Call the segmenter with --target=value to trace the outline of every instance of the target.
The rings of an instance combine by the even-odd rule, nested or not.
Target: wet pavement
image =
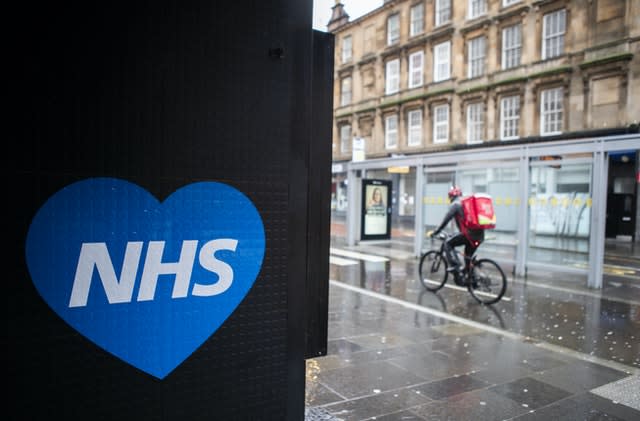
[[[569,275],[530,271],[526,279],[512,277],[510,268],[504,268],[508,276],[508,290],[502,300],[490,306],[479,305],[466,290],[449,283],[437,293],[427,292],[417,278],[417,259],[412,257],[412,241],[369,242],[348,248],[341,237],[332,237],[328,356],[307,360],[307,420],[500,420],[513,419],[578,420],[587,419],[640,420],[640,258],[624,249],[608,253],[609,267],[620,268],[618,272],[607,270],[603,289],[587,289],[583,280]]]

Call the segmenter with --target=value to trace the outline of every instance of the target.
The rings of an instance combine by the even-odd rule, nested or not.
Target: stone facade
[[[351,160],[351,138],[364,137],[367,158],[381,158],[396,154],[425,153],[469,144],[481,146],[489,142],[510,142],[606,128],[621,128],[640,123],[640,88],[640,0],[488,0],[484,2],[476,0],[389,0],[377,9],[351,22],[343,18],[348,9],[337,1],[329,28],[335,37],[333,161]],[[450,17],[436,24],[436,5],[441,13],[449,5]],[[480,7],[478,15],[470,18],[470,6]],[[435,81],[440,72],[444,72],[443,80]],[[448,110],[446,123],[443,110]],[[400,80],[395,85],[390,78]]]

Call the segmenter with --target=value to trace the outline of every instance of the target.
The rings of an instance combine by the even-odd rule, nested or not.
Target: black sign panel
[[[330,152],[312,153],[312,129],[325,133],[331,117],[331,102],[315,103],[313,93],[326,78],[314,78],[314,40],[311,0],[225,3],[200,0],[158,2],[115,2],[13,3],[9,12],[22,35],[11,43],[17,50],[12,62],[11,120],[17,127],[12,138],[8,229],[10,238],[9,277],[5,291],[6,414],[10,419],[45,419],[54,414],[67,420],[223,420],[248,419],[301,420],[304,416],[306,337],[308,256],[307,227],[328,227],[328,212],[308,211],[310,206],[329,208]],[[328,248],[329,230],[314,230],[314,254]],[[326,182],[310,183],[311,173],[326,176]],[[320,340],[308,345],[311,350],[327,348]],[[327,326],[316,312],[313,327]],[[313,290],[318,303],[326,287]],[[323,116],[324,121],[312,121],[313,114]]]

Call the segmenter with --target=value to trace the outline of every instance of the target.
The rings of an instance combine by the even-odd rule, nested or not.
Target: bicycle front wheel
[[[487,305],[498,302],[506,292],[507,282],[506,276],[501,268],[495,261],[488,259],[481,259],[473,263],[472,270],[469,279],[468,290],[477,302]]]
[[[435,250],[432,250],[422,255],[419,265],[419,274],[422,285],[429,291],[436,291],[442,288],[446,282],[448,273],[446,270],[447,268],[447,264],[441,253]]]

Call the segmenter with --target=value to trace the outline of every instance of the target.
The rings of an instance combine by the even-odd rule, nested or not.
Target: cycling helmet
[[[452,200],[457,197],[462,196],[462,190],[457,186],[453,185],[449,190],[448,195],[449,199]]]

